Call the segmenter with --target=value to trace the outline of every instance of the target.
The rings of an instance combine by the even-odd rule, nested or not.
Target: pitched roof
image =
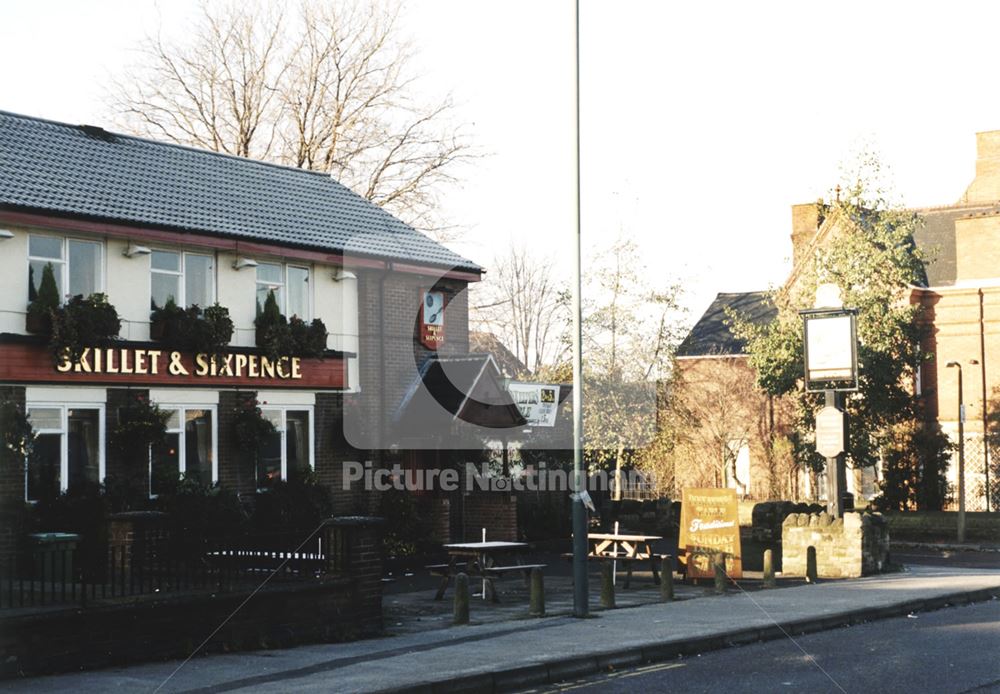
[[[493,357],[502,376],[512,378],[528,374],[528,368],[502,341],[499,337],[492,333],[479,331],[469,331],[469,343],[470,352],[488,354]]]
[[[442,267],[479,271],[480,267],[427,237],[324,174],[109,132],[89,126],[76,126],[0,111],[0,207],[122,222],[324,250],[402,260]]]
[[[754,324],[764,324],[773,320],[778,311],[768,299],[769,293],[764,291],[743,293],[719,293],[711,304],[678,348],[677,357],[687,357],[744,354],[745,346],[743,342],[733,335],[728,325],[729,319],[726,309],[742,315]]]
[[[523,426],[525,421],[510,395],[500,382],[500,375],[496,365],[489,354],[469,354],[465,355],[434,355],[422,364],[417,375],[400,402],[393,417],[395,432],[400,435],[418,435],[423,438],[456,433],[456,426],[478,432],[477,427],[500,430]]]

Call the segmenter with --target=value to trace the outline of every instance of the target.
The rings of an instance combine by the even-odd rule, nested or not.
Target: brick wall
[[[806,561],[808,546],[816,547],[818,577],[847,578],[873,574],[887,570],[889,554],[889,539],[888,526],[881,514],[859,513],[844,513],[843,519],[834,519],[828,514],[792,514],[787,517],[782,527],[782,571],[785,576],[804,576],[806,572]]]
[[[110,444],[113,434],[119,423],[119,410],[127,405],[130,398],[139,397],[148,398],[149,393],[148,389],[135,388],[109,388],[106,392],[105,423],[106,443],[105,447],[106,461],[105,476],[121,480],[130,479],[148,493],[148,461],[140,461],[126,460]]]
[[[487,540],[517,541],[518,537],[516,496],[503,492],[475,492],[465,497],[464,526],[463,541],[477,541],[482,539],[482,528],[486,528]]]
[[[24,609],[0,615],[0,678],[97,668],[160,659],[187,657],[200,642],[235,611],[233,618],[210,640],[203,652],[212,652],[284,647],[316,641],[338,641],[376,635],[382,631],[381,592],[380,524],[376,519],[350,518],[332,520],[332,524],[343,532],[346,551],[341,573],[299,583],[270,584],[241,606],[248,595],[244,592],[207,594],[167,595],[58,610],[47,608],[28,615]]]
[[[239,403],[245,398],[257,396],[253,391],[220,391],[218,409],[218,430],[219,482],[221,486],[238,494],[250,494],[256,491],[255,468],[254,459],[239,448],[235,425],[235,413]]]
[[[0,562],[5,561],[5,557],[15,550],[17,540],[20,530],[19,525],[24,496],[24,462],[16,460],[13,456],[7,456],[6,452],[0,459]],[[25,403],[25,388],[17,386],[0,386],[0,402],[13,402],[24,411]]]

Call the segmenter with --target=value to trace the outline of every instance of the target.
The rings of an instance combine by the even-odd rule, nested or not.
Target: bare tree
[[[485,280],[476,290],[471,318],[478,329],[492,333],[499,338],[532,373],[537,373],[542,367],[556,365],[564,359],[566,347],[563,335],[569,319],[566,288],[552,277],[551,263],[546,259],[534,259],[524,248],[512,245],[505,254],[496,258]]]
[[[760,419],[767,411],[765,393],[756,387],[753,372],[737,359],[728,359],[721,357],[696,361],[676,375],[671,388],[669,410],[671,416],[678,424],[675,430],[676,441],[673,453],[675,474],[680,486],[724,486],[733,479],[748,492],[751,480],[738,478],[736,464],[740,449],[750,446],[761,427]]]
[[[329,173],[346,186],[416,227],[430,231],[442,239],[453,234],[434,213],[438,186],[453,180],[455,165],[474,156],[468,141],[448,122],[453,108],[449,97],[429,106],[414,99],[414,77],[406,71],[413,51],[397,37],[398,7],[357,1],[306,0],[294,14],[284,14],[278,1],[266,3],[203,4],[201,20],[183,41],[148,36],[139,46],[140,60],[115,82],[108,97],[120,127],[144,136]]]

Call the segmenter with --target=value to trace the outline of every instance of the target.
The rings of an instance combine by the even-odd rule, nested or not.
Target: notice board
[[[710,578],[714,575],[713,564],[713,555],[720,551],[726,553],[726,569],[729,576],[735,579],[742,578],[741,551],[736,490],[730,489],[705,488],[683,489],[679,544],[679,548],[683,549],[688,578]]]

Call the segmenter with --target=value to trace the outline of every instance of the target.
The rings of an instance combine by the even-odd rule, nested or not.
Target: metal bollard
[[[669,555],[664,555],[661,560],[660,575],[661,579],[660,586],[661,601],[665,602],[674,601],[673,569],[673,558]]]
[[[771,548],[764,551],[763,560],[763,588],[774,588],[776,585],[775,574],[773,564],[773,557]]]
[[[717,594],[725,594],[727,586],[727,581],[725,563],[725,554],[720,552],[715,554],[713,562],[714,566],[714,592]]]
[[[540,568],[536,567],[531,570],[530,577],[529,615],[535,617],[541,617],[545,616],[545,602],[543,574]]]
[[[818,575],[816,549],[813,545],[807,548],[806,571],[806,579],[807,583],[814,584],[817,582]]]
[[[463,625],[469,623],[469,581],[468,576],[464,573],[459,573],[455,578],[454,608],[453,619],[453,625]]]
[[[602,607],[609,609],[615,608],[615,592],[613,570],[610,562],[605,561],[601,563],[601,594],[600,598]]]

